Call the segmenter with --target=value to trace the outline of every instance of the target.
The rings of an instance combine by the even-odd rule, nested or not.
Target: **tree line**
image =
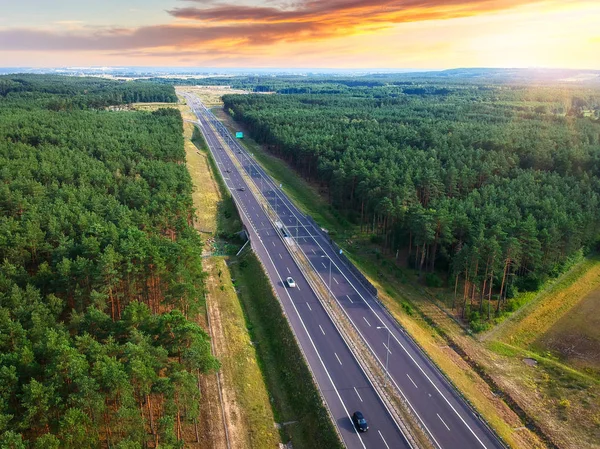
[[[439,273],[445,274],[465,317],[491,316],[501,312],[516,289],[535,290],[546,277],[557,273],[577,252],[596,244],[600,219],[600,122],[592,116],[584,116],[583,109],[600,105],[600,91],[587,88],[567,90],[555,87],[486,86],[456,83],[435,85],[396,85],[369,89],[358,87],[343,95],[224,95],[224,108],[272,152],[289,161],[306,178],[319,181],[326,187],[332,204],[380,244],[383,251],[402,256],[432,284],[439,285]]]
[[[0,99],[28,108],[33,104],[57,111],[89,108],[98,109],[113,105],[119,105],[140,102],[158,102],[173,103],[177,102],[177,97],[172,86],[149,82],[142,80],[118,82],[101,78],[42,75],[17,74],[0,76]]]
[[[198,418],[201,401],[196,376],[219,367],[211,354],[208,334],[194,321],[204,302],[204,280],[201,265],[202,243],[192,225],[191,180],[185,166],[181,116],[176,109],[160,109],[154,112],[112,112],[94,108],[97,91],[115,104],[123,99],[120,83],[97,80],[28,76],[26,89],[0,98],[0,446],[14,448],[110,448],[182,447],[185,429],[198,431]],[[72,109],[56,111],[45,107],[51,97],[77,98]],[[169,97],[174,94],[172,86],[148,87]]]

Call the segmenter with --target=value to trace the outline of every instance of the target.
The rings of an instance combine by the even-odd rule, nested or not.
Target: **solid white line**
[[[367,317],[363,317],[363,318],[365,321],[369,326],[370,328],[371,326],[371,325],[366,318]]]
[[[325,335],[325,333],[321,325],[319,325],[319,327],[323,335]]]
[[[391,355],[391,351],[388,347],[384,342],[382,342],[384,346]]]
[[[309,303],[306,303],[310,311],[312,311],[312,309]]]
[[[387,449],[391,449],[390,448],[380,431],[378,429],[378,432],[385,445]]]
[[[450,429],[446,423],[444,421],[439,414],[436,413],[436,414],[440,420],[444,425],[447,429],[449,432],[450,430]]]
[[[360,401],[363,402],[363,401],[361,397],[356,388],[355,386],[354,389]]]
[[[342,365],[342,363],[337,354],[337,353],[334,352],[334,354],[336,357],[340,365]]]
[[[351,303],[353,303],[353,302],[349,295],[346,295],[346,296]]]
[[[413,380],[408,373],[406,374],[409,379],[413,384],[415,387],[416,388],[418,389],[418,387],[414,381]]]

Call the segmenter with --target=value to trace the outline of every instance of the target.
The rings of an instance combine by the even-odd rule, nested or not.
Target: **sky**
[[[0,0],[0,67],[162,66],[298,68],[400,68],[433,69],[460,67],[532,67],[600,69],[600,0],[95,0]]]

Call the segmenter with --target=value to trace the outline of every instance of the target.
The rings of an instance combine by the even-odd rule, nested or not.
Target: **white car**
[[[288,277],[286,280],[288,287],[292,288],[296,287],[296,284],[292,277]]]

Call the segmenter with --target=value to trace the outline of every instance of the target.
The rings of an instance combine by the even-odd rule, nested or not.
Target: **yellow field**
[[[541,336],[550,330],[555,323],[566,314],[585,297],[600,287],[600,259],[595,258],[586,260],[570,271],[564,279],[545,291],[529,306],[524,309],[516,318],[501,324],[501,330],[496,334],[495,338],[510,344],[527,348]],[[600,313],[600,304],[597,311]]]
[[[208,107],[212,107],[222,105],[221,96],[228,94],[247,94],[249,91],[235,89],[231,89],[225,86],[181,86],[176,89],[178,93],[181,92],[189,92],[197,95],[204,104]]]

